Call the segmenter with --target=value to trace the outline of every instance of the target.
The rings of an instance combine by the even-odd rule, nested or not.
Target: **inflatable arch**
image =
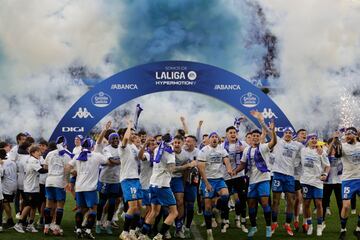
[[[147,94],[165,91],[187,91],[204,94],[213,97],[226,103],[237,109],[251,121],[259,127],[258,123],[249,112],[255,109],[263,113],[266,122],[269,122],[271,118],[275,118],[278,135],[282,136],[282,129],[288,126],[293,127],[285,115],[277,105],[265,94],[258,88],[239,76],[220,68],[213,66],[196,62],[182,61],[164,61],[140,65],[120,72],[101,82],[96,85],[85,94],[70,108],[61,120],[51,135],[50,140],[55,140],[57,136],[64,135],[68,139],[70,150],[73,146],[73,140],[77,134],[87,135],[90,131],[100,120],[114,109],[123,104],[133,99]]]

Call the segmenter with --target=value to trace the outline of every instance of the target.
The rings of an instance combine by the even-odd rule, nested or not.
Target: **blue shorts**
[[[119,183],[106,183],[98,182],[97,189],[98,192],[106,195],[110,195],[114,197],[121,197],[122,195],[121,184]]]
[[[253,183],[255,184],[250,184],[248,188],[248,193],[247,197],[251,199],[257,199],[261,197],[269,197],[270,195],[270,181],[261,181],[263,182]]]
[[[293,176],[286,175],[281,173],[274,172],[273,174],[272,187],[272,191],[275,192],[282,192],[287,193],[285,192],[294,193],[295,191],[295,180]]]
[[[313,186],[305,184],[301,184],[302,186],[303,194],[303,198],[306,199],[322,199],[323,197],[323,189],[317,188]]]
[[[201,184],[201,188],[202,194],[204,198],[209,198],[211,199],[215,197],[216,193],[217,193],[222,189],[227,187],[223,178],[220,178],[216,179],[208,179],[209,184],[212,186],[212,191],[210,192],[207,191],[206,188],[205,182],[202,181]]]
[[[98,196],[97,191],[87,191],[83,192],[76,192],[76,202],[77,206],[82,207],[92,208],[94,206],[98,204]]]
[[[172,193],[184,193],[184,182],[183,177],[173,177],[170,182],[170,186],[172,191],[174,192]]]
[[[45,190],[46,199],[48,200],[55,201],[65,201],[66,199],[66,193],[64,189],[65,188],[50,187],[46,187]]]
[[[150,191],[151,199],[151,204],[156,205],[167,206],[171,206],[176,205],[176,201],[173,192],[172,192],[170,187],[160,187],[162,188],[151,186],[149,190]]]
[[[151,197],[150,190],[148,189],[144,189],[140,190],[142,191],[142,205],[145,206],[151,206]]]
[[[139,200],[143,199],[142,198],[142,193],[141,189],[142,189],[139,179],[126,179],[121,182],[121,186],[123,193],[123,195],[125,202]]]
[[[191,184],[187,182],[185,184],[184,192],[184,196],[185,202],[195,202],[195,201],[197,197],[197,186]]]
[[[355,179],[353,180],[348,180],[342,181],[342,198],[343,200],[347,200],[352,199],[353,195],[355,194],[360,195],[360,179]]]

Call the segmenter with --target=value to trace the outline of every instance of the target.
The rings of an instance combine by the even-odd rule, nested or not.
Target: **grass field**
[[[0,240],[24,240],[57,239],[65,240],[66,239],[76,239],[73,232],[74,222],[74,214],[71,210],[74,206],[74,201],[68,195],[63,222],[64,236],[60,237],[49,236],[45,236],[41,233],[29,233],[21,234],[12,229],[6,230],[0,234]],[[323,237],[316,237],[316,216],[313,216],[313,221],[315,221],[314,227],[315,231],[313,236],[306,236],[303,232],[296,233],[295,237],[288,237],[281,226],[284,221],[284,214],[282,211],[279,215],[279,227],[274,235],[271,239],[324,239],[328,240],[337,239],[338,237],[340,226],[339,220],[335,204],[335,199],[331,199],[331,207],[332,215],[326,217],[326,228],[323,233]],[[226,234],[221,234],[219,228],[214,230],[214,239],[224,239],[228,240],[233,239],[247,239],[246,234],[241,232],[241,230],[234,228],[234,216],[232,211],[230,218],[231,227]],[[265,232],[263,215],[261,208],[259,208],[258,219],[258,232],[253,239],[265,239]],[[355,239],[351,232],[356,228],[357,216],[352,214],[349,219],[347,227],[348,231],[347,239]],[[204,239],[206,239],[206,229],[199,226],[203,220],[202,216],[195,216],[195,219],[196,227]],[[96,239],[118,239],[118,235],[120,234],[120,230],[115,230],[113,235],[109,236],[105,234],[96,235]],[[284,203],[282,202],[280,209],[284,210]],[[121,221],[120,225],[122,225]]]

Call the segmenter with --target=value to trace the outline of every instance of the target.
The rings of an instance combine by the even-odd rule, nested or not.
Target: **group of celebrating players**
[[[317,217],[316,235],[321,236],[326,226],[324,219],[332,191],[335,191],[341,224],[340,239],[346,239],[346,227],[352,197],[360,193],[360,147],[358,130],[352,126],[337,132],[326,142],[321,142],[316,134],[308,134],[304,128],[296,132],[290,127],[285,128],[281,139],[276,134],[273,120],[267,127],[261,112],[251,111],[263,129],[250,131],[244,136],[238,136],[238,125],[226,127],[226,136],[222,139],[217,132],[201,135],[201,120],[195,135],[189,135],[184,118],[180,118],[184,126],[173,135],[169,134],[147,136],[145,131],[136,132],[133,122],[129,120],[126,127],[117,131],[111,128],[111,122],[107,123],[95,141],[91,138],[78,135],[75,139],[75,147],[71,152],[67,147],[67,139],[60,135],[53,144],[42,140],[37,144],[28,133],[17,134],[17,145],[12,148],[3,141],[0,147],[0,221],[6,214],[6,224],[21,233],[39,231],[34,227],[35,211],[41,213],[38,226],[42,226],[44,234],[63,235],[61,226],[67,191],[71,192],[76,201],[75,216],[75,233],[78,238],[96,239],[92,231],[94,225],[96,234],[113,234],[119,212],[123,210],[123,225],[120,240],[149,239],[151,235],[156,240],[171,238],[170,227],[175,225],[174,238],[192,238],[191,229],[196,201],[198,213],[202,212],[208,240],[214,239],[212,229],[220,225],[221,233],[226,233],[230,225],[229,215],[231,202],[235,202],[235,226],[252,239],[257,231],[257,219],[258,207],[262,206],[266,227],[266,238],[270,239],[278,228],[278,217],[281,194],[285,193],[286,209],[286,218],[283,228],[290,237],[300,228],[299,215],[303,213],[302,229],[308,236],[313,234],[311,202],[315,204]],[[360,240],[360,216],[353,234]],[[14,223],[12,216],[12,202],[19,222]],[[160,230],[156,227],[163,218]],[[251,225],[247,227],[247,213]]]

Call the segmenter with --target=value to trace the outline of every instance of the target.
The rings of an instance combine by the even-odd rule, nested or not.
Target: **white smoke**
[[[265,51],[261,41],[248,33],[260,31],[260,24],[253,19],[253,8],[245,3],[222,4],[216,1],[202,1],[198,3],[191,1],[148,1],[116,2],[88,0],[60,1],[36,1],[2,0],[0,11],[0,76],[1,90],[0,101],[1,107],[0,124],[3,130],[0,136],[13,138],[19,131],[27,131],[36,137],[49,137],[57,123],[74,102],[84,94],[88,88],[70,69],[96,77],[94,83],[126,68],[151,61],[178,59],[199,61],[216,65],[236,72],[249,78],[260,68],[259,64]],[[224,110],[213,106],[218,104],[209,98],[209,102],[203,103],[205,98],[191,95],[179,98],[174,103],[172,94],[160,94],[158,98],[151,96],[142,100],[147,111],[143,113],[143,120],[149,129],[155,129],[161,126],[175,130],[181,114],[191,123],[203,118],[205,131],[219,130],[232,123],[235,114],[233,109]],[[123,115],[132,111],[134,105],[130,103],[122,107]],[[165,109],[174,113],[159,117],[154,112],[161,112]],[[198,108],[194,108],[198,103],[205,106]],[[234,7],[239,8],[238,12],[233,10]],[[225,119],[220,124],[218,119]],[[237,16],[240,10],[242,17]],[[180,15],[175,10],[182,11]],[[213,27],[209,29],[209,22]]]
[[[360,51],[360,30],[358,26],[360,22],[360,1],[350,0],[339,1],[333,0],[326,0],[286,1],[276,0],[272,1],[260,0],[260,4],[263,8],[271,31],[278,39],[278,60],[277,65],[281,76],[278,82],[274,82],[272,86],[280,88],[274,99],[296,127],[307,127],[312,130],[326,131],[329,127],[331,132],[343,122],[340,118],[355,119],[360,113],[359,104],[349,105],[346,113],[351,116],[341,116],[341,109],[344,104],[340,97],[346,94],[351,96],[354,90],[359,89]],[[351,124],[360,124],[358,119]]]
[[[347,107],[348,102],[341,101],[341,96],[356,92],[359,96],[360,31],[357,25],[360,21],[360,1],[319,0],[315,1],[258,1],[265,15],[260,17],[256,4],[252,1],[168,1],[146,1],[116,2],[88,0],[60,1],[36,1],[2,0],[0,11],[0,106],[1,110],[0,125],[3,129],[0,136],[13,136],[20,131],[29,131],[35,136],[48,137],[61,117],[72,104],[87,91],[88,87],[82,82],[82,77],[74,76],[69,68],[79,68],[85,75],[95,78],[94,83],[126,68],[151,61],[168,60],[193,60],[215,65],[227,69],[247,78],[254,77],[262,66],[266,51],[262,39],[265,29],[263,21],[267,21],[267,27],[277,38],[277,67],[280,72],[280,79],[274,80],[273,85],[279,88],[272,96],[297,128],[302,127],[322,131],[327,128],[335,127],[346,117],[347,124],[359,124],[360,107],[357,95],[350,101],[355,103]],[[194,133],[198,120],[204,120],[204,132],[222,129],[231,124],[238,112],[219,103],[213,99],[190,93],[168,94],[164,93],[145,96],[120,108],[120,117],[132,112],[137,100],[147,109],[143,114],[141,123],[154,132],[160,126],[173,130],[179,127],[179,116],[185,115]],[[158,115],[165,110],[168,114]]]
[[[104,77],[112,74],[115,67],[107,62],[106,58],[117,46],[117,37],[121,32],[120,24],[112,24],[117,21],[121,9],[114,10],[111,6],[102,1],[79,0],[75,1],[35,1],[5,0],[1,1],[0,16],[0,73],[1,93],[0,97],[1,111],[0,123],[2,129],[1,136],[12,136],[21,131],[28,131],[35,137],[49,137],[56,125],[68,108],[82,95],[86,92],[87,88],[81,81],[77,81],[72,78],[68,70],[70,66],[86,66],[87,70]]]

